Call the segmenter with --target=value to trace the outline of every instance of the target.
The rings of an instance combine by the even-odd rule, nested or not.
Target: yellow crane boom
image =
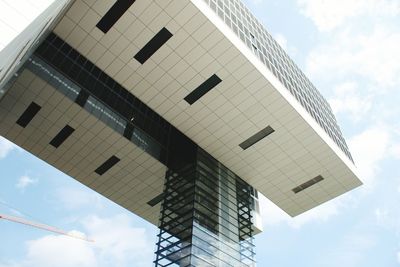
[[[4,219],[5,220],[22,224],[30,226],[44,230],[63,235],[74,238],[83,240],[89,242],[94,242],[94,240],[86,238],[86,237],[73,234],[74,233],[69,233],[63,230],[47,225],[30,221],[26,220],[26,219],[14,216],[2,214],[0,214],[0,219]]]

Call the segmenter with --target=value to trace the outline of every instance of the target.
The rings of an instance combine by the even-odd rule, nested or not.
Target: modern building
[[[12,40],[3,46],[0,52],[0,134],[90,188],[159,227],[155,266],[255,266],[254,235],[262,232],[257,195],[264,195],[291,216],[296,216],[361,185],[350,153],[329,104],[261,24],[239,0],[103,0],[54,1],[54,2]]]

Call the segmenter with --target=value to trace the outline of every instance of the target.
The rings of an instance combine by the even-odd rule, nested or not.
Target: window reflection
[[[37,75],[45,80],[59,91],[69,98],[73,101],[75,101],[81,90],[79,87],[49,65],[42,60],[37,57],[33,56],[27,60],[27,68]]]
[[[114,112],[92,96],[89,96],[84,106],[84,108],[96,117],[115,130],[121,134],[123,134],[126,126],[126,123],[124,119],[120,116]]]

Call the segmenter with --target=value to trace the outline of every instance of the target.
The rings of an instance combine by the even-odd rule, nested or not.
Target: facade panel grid
[[[326,100],[305,75],[256,18],[240,0],[204,0],[210,7],[232,30],[262,62],[281,82],[321,127],[347,156],[352,162],[353,160],[330,106]]]

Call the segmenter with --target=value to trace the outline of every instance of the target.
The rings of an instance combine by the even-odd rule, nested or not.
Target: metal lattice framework
[[[251,209],[254,202],[251,193],[254,189],[206,153],[198,150],[196,162],[178,171],[168,170],[166,174],[164,193],[159,225],[160,231],[158,238],[155,265],[160,267],[177,266],[254,266],[254,251]]]

